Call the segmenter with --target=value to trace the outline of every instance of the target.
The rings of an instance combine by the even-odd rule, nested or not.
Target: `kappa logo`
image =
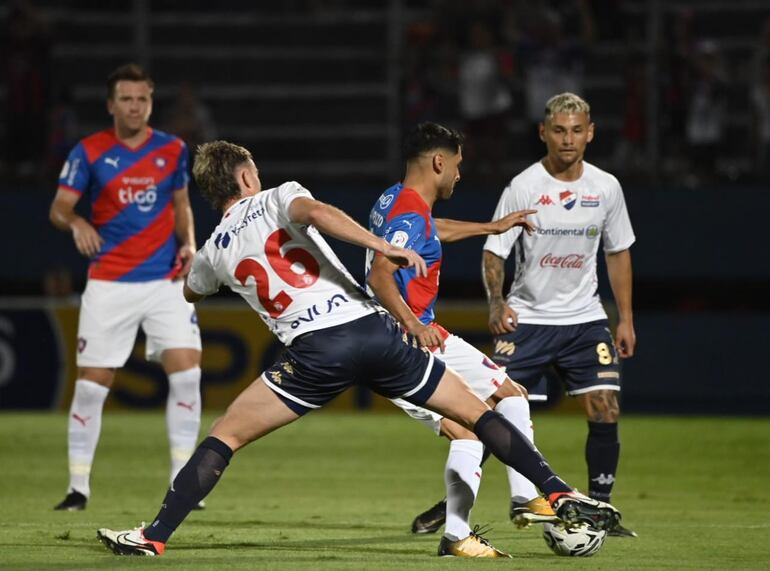
[[[282,362],[281,365],[284,370],[290,375],[294,375],[294,371],[292,366],[290,363],[286,362]]]
[[[275,384],[280,385],[282,382],[282,376],[280,372],[278,371],[271,371],[270,373],[272,380]]]
[[[511,356],[515,351],[516,348],[514,343],[500,340],[495,343],[495,354]]]
[[[534,203],[537,205],[553,205],[554,203],[550,196],[543,194],[542,194],[539,199]]]
[[[614,483],[615,479],[614,474],[610,474],[606,475],[604,473],[600,473],[598,477],[590,479],[592,482],[596,482],[600,485],[610,485]]]
[[[116,169],[118,168],[118,164],[121,157],[117,156],[113,158],[107,157],[105,157],[104,162],[112,166]]]
[[[379,204],[382,209],[386,209],[391,203],[393,201],[394,195],[392,194],[385,194],[387,195],[382,195],[379,199]]]
[[[559,194],[559,198],[562,205],[566,210],[571,210],[574,206],[577,200],[577,196],[575,192],[569,190],[565,190]]]

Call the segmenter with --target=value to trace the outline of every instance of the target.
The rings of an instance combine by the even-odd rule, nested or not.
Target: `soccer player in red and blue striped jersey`
[[[69,456],[70,482],[67,496],[55,509],[83,510],[90,495],[90,472],[100,431],[103,405],[114,378],[116,369],[123,366],[132,350],[139,325],[147,335],[147,359],[160,361],[169,379],[167,421],[171,452],[171,480],[194,450],[200,422],[200,338],[194,307],[183,299],[181,278],[188,272],[196,249],[192,214],[188,194],[188,151],[182,139],[151,128],[148,123],[152,110],[153,81],[138,65],[130,64],[117,68],[108,78],[107,110],[113,118],[113,127],[83,138],[70,153],[60,175],[58,189],[49,214],[55,227],[72,233],[77,250],[91,260],[79,318],[77,357],[78,373],[69,418]],[[91,203],[90,221],[76,214],[75,205],[85,196]]]

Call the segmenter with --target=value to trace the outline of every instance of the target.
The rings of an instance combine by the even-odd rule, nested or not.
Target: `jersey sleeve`
[[[175,190],[179,190],[188,187],[189,183],[189,153],[187,145],[183,142],[181,142],[180,155],[177,164],[176,169],[173,174],[173,184],[172,188]]]
[[[507,259],[515,243],[522,231],[522,228],[517,226],[501,234],[493,235],[488,235],[483,249],[489,251],[502,259]],[[517,188],[513,181],[503,191],[499,200],[493,216],[493,220],[499,219],[513,212],[523,209],[525,207],[518,204],[521,193]]]
[[[205,253],[205,249],[201,249],[195,254],[190,272],[187,277],[186,282],[187,286],[194,292],[199,295],[211,295],[217,292],[221,285],[212,266]]]
[[[414,250],[419,252],[425,241],[426,228],[424,217],[417,213],[410,212],[395,217],[388,222],[383,235],[385,240],[395,246]]]
[[[635,242],[635,236],[632,228],[625,201],[622,189],[618,181],[614,179],[612,190],[609,194],[607,202],[608,206],[607,218],[602,234],[604,251],[609,254],[616,253],[629,248]]]
[[[82,143],[78,143],[70,152],[63,166],[59,176],[58,187],[83,194],[88,190],[91,179],[91,175],[88,160]]]
[[[291,222],[288,211],[290,205],[295,199],[300,197],[313,199],[311,192],[296,181],[290,181],[279,186],[274,193],[272,198],[275,200],[280,218],[287,222]]]

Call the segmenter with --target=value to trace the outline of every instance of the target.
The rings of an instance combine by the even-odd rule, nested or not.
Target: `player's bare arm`
[[[372,266],[367,279],[368,284],[381,304],[397,319],[408,332],[416,337],[421,345],[429,348],[438,346],[443,354],[445,348],[443,339],[437,329],[423,324],[407,305],[400,293],[393,274],[400,268],[384,256],[375,256]]]
[[[630,251],[626,249],[616,253],[609,253],[605,255],[609,280],[618,311],[618,322],[615,335],[615,343],[618,354],[621,358],[628,358],[634,355],[636,343],[636,337],[633,322],[632,299],[632,267]]]
[[[74,242],[79,252],[90,259],[100,251],[103,241],[94,227],[85,219],[75,212],[75,207],[81,196],[71,191],[59,188],[50,207],[49,217],[53,225],[60,230],[72,232]]]
[[[200,301],[206,298],[206,295],[199,294],[190,288],[185,281],[183,289],[183,294],[186,300],[190,303],[195,303]]]
[[[179,279],[184,277],[189,273],[194,255],[196,250],[193,215],[189,200],[188,187],[184,187],[173,192],[173,205],[175,217],[175,232],[180,245],[177,254],[175,265],[179,268],[177,273],[174,279]]]
[[[505,260],[485,249],[482,259],[482,274],[486,293],[489,305],[489,329],[495,335],[503,335],[514,331],[518,324],[518,314],[507,304],[503,295],[503,284],[505,276]]]
[[[442,242],[453,242],[476,236],[483,236],[502,233],[516,226],[521,226],[529,235],[535,229],[526,217],[537,212],[537,210],[523,210],[521,211],[513,212],[497,220],[486,222],[472,222],[438,218],[435,219],[438,235]]]
[[[340,209],[325,203],[309,198],[296,198],[289,206],[289,216],[294,223],[313,225],[321,232],[340,240],[378,252],[400,267],[414,267],[418,276],[427,276],[427,267],[424,260],[414,251],[397,247],[376,236],[361,226]]]

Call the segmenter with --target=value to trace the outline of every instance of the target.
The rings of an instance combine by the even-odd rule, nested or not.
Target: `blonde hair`
[[[547,101],[545,109],[545,122],[550,121],[556,113],[567,113],[571,114],[578,113],[585,113],[590,118],[590,105],[581,97],[573,93],[565,92],[552,97]]]
[[[251,153],[241,146],[220,140],[206,143],[198,146],[192,169],[192,173],[201,195],[216,209],[221,210],[229,200],[239,197],[241,192],[234,172],[238,166],[253,160]]]

